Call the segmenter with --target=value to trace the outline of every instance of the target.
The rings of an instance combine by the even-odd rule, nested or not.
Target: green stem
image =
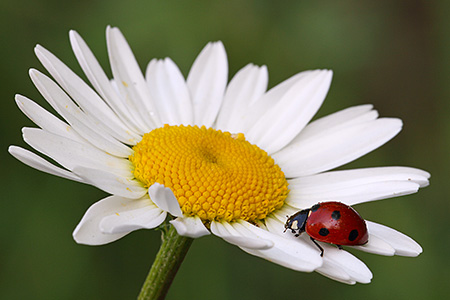
[[[143,285],[140,293],[137,300],[149,300],[164,299],[173,280],[184,258],[192,243],[193,239],[191,238],[185,237],[178,235],[174,227],[170,224],[170,229],[166,232],[163,231],[162,236],[162,243],[155,260]]]

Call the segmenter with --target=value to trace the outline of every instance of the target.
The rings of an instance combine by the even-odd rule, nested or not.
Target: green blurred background
[[[197,54],[208,41],[222,40],[227,50],[231,75],[249,62],[268,65],[271,86],[302,70],[320,68],[334,69],[333,84],[319,117],[352,105],[373,103],[382,116],[400,117],[405,122],[402,133],[387,145],[344,168],[389,165],[415,166],[432,172],[432,185],[414,195],[361,205],[356,208],[366,218],[388,225],[410,235],[423,246],[425,252],[417,258],[385,257],[354,251],[372,270],[374,277],[371,284],[351,286],[338,283],[316,274],[295,272],[249,255],[217,238],[204,237],[194,242],[166,298],[172,299],[445,299],[449,293],[449,209],[448,194],[450,135],[449,108],[450,36],[450,1],[355,1],[120,1],[2,0],[0,4],[1,78],[1,152],[0,283],[0,299],[135,299],[159,246],[159,233],[155,231],[138,231],[110,245],[95,247],[76,245],[70,234],[87,208],[106,194],[95,188],[41,173],[18,162],[6,152],[9,144],[25,146],[19,130],[24,126],[34,126],[15,106],[14,93],[21,93],[48,107],[28,78],[29,67],[43,69],[33,53],[34,44],[40,43],[53,52],[77,72],[82,74],[69,46],[68,31],[74,28],[83,36],[105,69],[109,72],[104,33],[107,24],[118,26],[126,36],[142,68],[154,57],[171,57],[186,75]]]

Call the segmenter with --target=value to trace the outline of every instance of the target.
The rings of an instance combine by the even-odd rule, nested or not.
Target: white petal
[[[250,141],[271,154],[281,149],[289,143],[306,125],[312,118],[321,106],[331,84],[332,72],[325,70],[318,70],[308,73],[300,78],[288,89],[281,96],[272,106],[253,126],[246,135]]]
[[[80,244],[93,245],[103,245],[114,241],[126,235],[128,232],[113,234],[106,234],[100,231],[100,223],[104,217],[116,214],[117,212],[119,214],[125,211],[132,210],[144,207],[150,204],[151,206],[151,202],[148,198],[136,199],[129,199],[116,196],[110,196],[93,204],[86,212],[82,219],[73,232],[73,236],[76,242]]]
[[[130,104],[131,106],[136,108],[140,114],[141,118],[148,127],[144,130],[147,132],[162,125],[157,114],[157,111],[147,85],[137,62],[130,47],[122,34],[118,28],[107,27],[107,38],[108,50],[112,72],[120,92],[126,101],[126,105]]]
[[[419,185],[413,182],[391,181],[390,182],[374,183],[356,186],[351,188],[347,188],[326,192],[313,194],[308,196],[295,194],[289,195],[288,203],[293,206],[299,208],[310,207],[318,202],[336,200],[344,203],[348,205],[352,205],[365,202],[401,196],[411,194],[417,192],[419,188]]]
[[[64,117],[67,121],[81,136],[100,149],[117,156],[127,157],[132,153],[131,149],[113,138],[92,120],[76,105],[72,101],[57,84],[45,75],[36,70],[32,69],[30,71],[30,76],[33,82],[40,92],[44,97],[60,115]]]
[[[283,95],[287,93],[301,78],[305,77],[313,71],[305,71],[297,74],[291,77],[277,85],[271,89],[266,93],[253,101],[245,112],[245,116],[243,120],[242,129],[240,132],[247,133],[249,129],[253,127],[256,122],[258,122],[264,114],[271,110]]]
[[[323,267],[317,269],[316,271],[323,275],[333,279],[351,284],[355,282],[365,283],[369,283],[373,276],[371,272],[365,264],[357,258],[345,250],[340,250],[335,246],[328,244],[320,243],[324,250],[323,263]],[[345,276],[346,273],[349,276]]]
[[[275,217],[267,217],[265,220],[265,225],[268,231],[281,236],[288,239],[297,239],[294,235],[287,231],[285,231],[285,227],[284,226],[285,222]]]
[[[356,283],[356,281],[351,279],[351,276],[345,272],[345,271],[338,267],[332,264],[328,263],[324,263],[321,268],[315,271],[322,275],[332,279],[339,282],[348,284],[352,285]]]
[[[347,204],[352,205],[360,203],[399,196],[416,192],[421,187],[428,186],[429,173],[418,169],[406,167],[378,167],[376,168],[364,168],[360,169],[329,172],[288,180],[290,191],[287,201],[290,205],[299,208],[305,208],[310,207],[316,203],[321,201],[338,200]]]
[[[131,144],[135,144],[140,141],[140,136],[136,134],[132,134],[130,131],[103,100],[78,76],[55,56],[47,50],[38,44],[35,48],[35,52],[40,61],[58,83],[72,98],[80,106],[82,110],[109,134],[124,143]]]
[[[245,251],[251,254],[265,259],[291,269],[299,271],[310,272],[314,270],[322,265],[322,259],[313,246],[306,243],[302,240],[293,240],[285,238],[250,224],[242,221],[240,224],[250,230],[256,236],[265,239],[273,241],[274,245],[272,248],[264,250],[257,250],[241,247]]]
[[[193,110],[188,88],[181,72],[174,62],[169,58],[162,60],[152,60],[147,67],[146,78],[150,92],[155,102],[162,123],[172,125],[178,125],[180,124],[189,125],[193,124]]]
[[[23,148],[15,146],[9,146],[8,150],[10,154],[23,163],[38,170],[54,175],[64,178],[80,182],[86,182],[82,178],[64,169],[58,167],[50,163],[44,159],[33,153]]]
[[[369,238],[368,242],[364,245],[360,246],[350,246],[353,248],[363,251],[371,253],[380,255],[393,256],[395,253],[395,249],[383,240],[374,235],[369,234]]]
[[[208,43],[195,60],[187,78],[187,82],[193,103],[194,115],[194,121],[196,125],[204,125],[207,127],[211,127],[216,118],[222,102],[228,77],[228,69],[227,58],[224,46],[220,41],[213,43]]]
[[[266,66],[259,67],[252,64],[249,64],[238,71],[229,84],[225,93],[223,102],[218,115],[215,127],[223,131],[227,131],[234,133],[245,132],[245,119],[248,114],[248,107],[264,94],[267,88],[268,80],[268,72]]]
[[[90,82],[102,98],[121,119],[132,130],[141,134],[145,133],[143,122],[136,108],[129,105],[126,106],[112,86],[108,78],[90,49],[78,33],[73,30],[69,32],[72,48],[80,65]]]
[[[59,119],[53,115],[31,100],[21,95],[16,95],[15,99],[18,106],[27,117],[31,120],[37,125],[46,131],[68,138],[81,143],[87,143],[72,127]]]
[[[119,196],[132,199],[137,199],[143,197],[147,193],[147,189],[143,187],[141,183],[133,179],[123,177],[107,172],[97,169],[92,169],[85,167],[78,166],[73,169],[73,172],[80,176],[89,183],[109,193]]]
[[[177,231],[178,235],[194,238],[198,238],[202,236],[209,235],[210,233],[201,220],[197,215],[193,217],[181,217],[174,220],[168,221],[173,225]]]
[[[147,205],[133,209],[132,207],[128,210],[106,216],[101,220],[99,225],[102,232],[108,234],[113,234],[128,233],[140,229],[149,229],[157,227],[165,220],[167,213],[156,206],[148,199],[146,199]],[[141,200],[133,200],[136,201],[143,201]]]
[[[402,124],[401,120],[390,118],[383,118],[359,124],[336,131],[327,131],[326,133],[311,137],[305,142],[299,141],[286,147],[272,156],[288,178],[303,176],[319,173],[343,165],[356,159],[366,154],[379,147],[391,139],[401,130]]]
[[[170,188],[167,188],[163,185],[156,182],[156,183],[149,187],[148,192],[150,197],[155,204],[161,209],[168,212],[174,216],[180,217],[183,215],[178,202],[173,192]]]
[[[395,249],[395,255],[416,257],[422,252],[422,248],[419,244],[409,237],[400,232],[386,226],[366,220],[367,227],[370,235],[370,237],[375,236],[379,238],[388,244]]]
[[[279,221],[284,225],[289,217],[299,211],[299,209],[297,208],[295,208],[286,203],[284,204],[282,208],[273,212],[271,216],[272,218],[272,216]]]
[[[427,172],[419,169],[408,167],[376,167],[372,168],[364,168],[338,171],[334,171],[297,178],[288,180],[291,191],[303,190],[307,189],[311,194],[320,191],[328,191],[337,189],[357,186],[370,183],[394,181],[405,181],[417,183],[420,187],[424,187],[428,185],[428,179],[431,175]]]
[[[324,134],[328,131],[333,131],[340,130],[347,127],[351,127],[361,123],[372,121],[378,118],[378,112],[373,109],[373,105],[367,104],[347,108],[331,114],[316,120],[307,125],[291,143],[292,144],[302,141],[305,142],[310,138],[319,135]]]
[[[263,239],[238,224],[231,225],[226,222],[221,223],[221,222],[212,221],[211,224],[211,232],[215,235],[220,237],[229,243],[242,247],[252,249],[267,249],[272,248],[274,244],[271,240]]]
[[[119,175],[127,177],[132,177],[131,169],[132,169],[131,163],[127,160],[110,155],[88,144],[82,144],[72,140],[35,128],[22,128],[24,141],[40,152],[50,157],[69,170],[73,170],[75,167],[80,166],[99,169]]]

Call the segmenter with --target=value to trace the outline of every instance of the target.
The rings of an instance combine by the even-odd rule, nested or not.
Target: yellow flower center
[[[205,224],[213,220],[222,221],[245,220],[251,222],[265,218],[270,213],[282,207],[289,191],[287,180],[280,168],[266,152],[246,141],[243,134],[232,134],[204,127],[190,126],[172,126],[166,125],[144,135],[142,140],[133,148],[134,152],[129,158],[135,167],[133,175],[147,187],[157,182],[171,189],[176,197],[184,214],[188,216],[199,216]]]

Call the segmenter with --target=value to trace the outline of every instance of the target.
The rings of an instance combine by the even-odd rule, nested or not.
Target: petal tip
[[[168,211],[172,215],[177,217],[181,217],[183,215],[177,199],[176,198],[172,190],[159,183],[155,183],[148,189],[148,193],[150,198],[157,206],[163,210]]]
[[[18,151],[15,151],[21,147],[19,147],[14,145],[10,145],[8,148],[8,153],[9,153],[14,156],[14,154]]]
[[[194,238],[198,238],[210,234],[209,230],[205,227],[199,217],[184,217],[180,218],[177,218],[174,220],[169,221],[174,227],[179,235]]]
[[[34,48],[34,50],[35,52],[41,49],[45,49],[44,48],[42,45],[38,44],[36,44]]]
[[[33,79],[33,77],[35,77],[40,73],[37,69],[31,68],[30,68],[28,72],[30,77]]]

